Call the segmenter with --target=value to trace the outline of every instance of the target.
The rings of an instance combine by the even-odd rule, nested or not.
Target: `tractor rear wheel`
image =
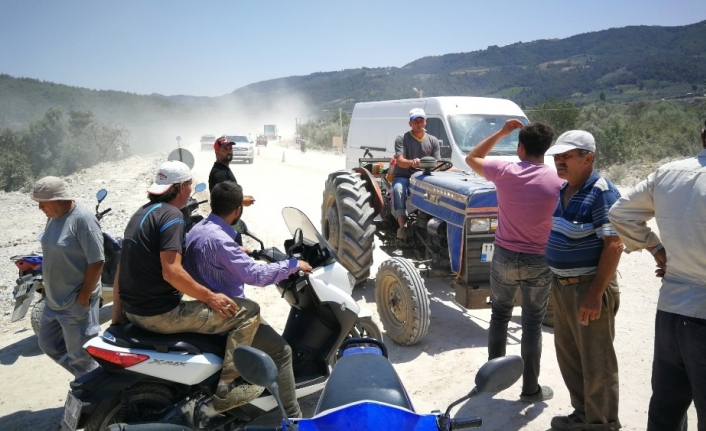
[[[373,224],[374,216],[374,210],[371,204],[371,195],[366,186],[365,182],[358,173],[342,170],[330,174],[326,181],[323,196],[321,228],[323,236],[336,252],[341,264],[354,276],[356,285],[363,283],[368,279],[373,259],[375,225]]]
[[[383,262],[378,269],[376,280],[375,293],[376,304],[379,316],[388,337],[398,344],[407,346],[416,344],[426,335],[430,322],[430,303],[424,281],[414,266],[409,260],[404,258],[394,257]]]

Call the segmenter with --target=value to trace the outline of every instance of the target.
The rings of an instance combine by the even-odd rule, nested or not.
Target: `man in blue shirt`
[[[547,261],[552,272],[552,301],[554,305],[555,343],[558,364],[569,393],[574,412],[566,416],[555,416],[550,425],[557,430],[591,429],[616,430],[621,427],[618,417],[618,366],[613,343],[615,332],[615,317],[619,304],[619,292],[616,273],[623,245],[608,219],[608,211],[620,196],[614,185],[593,170],[596,149],[594,137],[589,133],[578,129],[563,133],[545,155],[553,155],[558,176],[567,181],[561,189],[557,206],[552,217],[552,227],[546,249]]]
[[[240,185],[230,181],[217,183],[212,189],[210,200],[212,212],[208,217],[197,224],[187,235],[184,268],[197,282],[232,298],[244,298],[244,284],[263,287],[283,280],[298,270],[310,272],[312,268],[307,262],[291,259],[267,264],[255,263],[235,241],[235,232],[230,226],[238,221],[242,213],[243,194]],[[284,406],[288,417],[301,417],[301,411],[296,398],[294,377],[292,367],[292,350],[285,340],[262,318],[251,345],[272,357],[279,370],[278,383]]]

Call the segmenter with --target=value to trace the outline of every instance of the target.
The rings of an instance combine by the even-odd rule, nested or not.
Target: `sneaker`
[[[550,424],[553,429],[560,430],[583,430],[589,425],[581,419],[577,414],[573,413],[567,416],[557,416],[553,417]]]
[[[404,226],[400,226],[397,231],[397,237],[398,239],[403,240],[405,239],[405,228]]]
[[[553,398],[553,393],[552,389],[547,386],[542,386],[540,385],[538,390],[533,394],[528,395],[524,394],[520,394],[520,400],[527,403],[534,403],[541,402],[549,400]]]
[[[221,385],[217,387],[216,392],[212,397],[214,409],[218,412],[223,412],[246,404],[260,396],[263,392],[265,388],[260,386],[253,385],[241,379],[237,379],[229,384]]]

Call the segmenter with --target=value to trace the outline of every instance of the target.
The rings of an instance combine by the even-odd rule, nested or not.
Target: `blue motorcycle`
[[[388,359],[386,346],[378,340],[367,338],[356,338],[344,341],[339,350],[339,357],[323,390],[312,418],[294,419],[287,418],[280,398],[276,381],[278,372],[273,360],[263,352],[248,346],[239,346],[234,353],[234,362],[242,377],[252,383],[267,388],[277,400],[283,419],[279,426],[246,425],[242,430],[257,431],[313,431],[336,430],[363,431],[411,430],[418,431],[448,431],[482,427],[481,417],[451,417],[451,410],[459,404],[477,395],[497,393],[512,386],[522,374],[523,362],[519,356],[506,356],[489,361],[478,370],[475,380],[476,385],[470,393],[449,405],[444,413],[437,411],[425,414],[416,413],[402,382]],[[161,423],[134,425],[116,424],[109,427],[109,431],[157,431],[186,430],[182,425]]]

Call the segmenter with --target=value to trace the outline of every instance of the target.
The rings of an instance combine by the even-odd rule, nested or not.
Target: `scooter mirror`
[[[205,190],[206,190],[207,187],[205,183],[201,182],[202,183],[199,183],[195,186],[194,191],[195,193],[199,193]]]
[[[249,234],[249,232],[246,223],[241,219],[239,219],[233,227],[234,230],[242,234]]]
[[[234,365],[243,378],[252,384],[264,387],[269,390],[276,381],[278,377],[278,370],[272,358],[263,352],[250,346],[244,346],[240,345],[234,350],[233,357]]]
[[[99,203],[103,201],[106,197],[108,193],[106,189],[100,189],[96,194],[96,198],[98,202]]]
[[[477,392],[493,394],[504,390],[510,387],[519,379],[523,372],[523,362],[521,357],[514,355],[496,358],[485,363],[478,371],[476,375],[475,381]]]

